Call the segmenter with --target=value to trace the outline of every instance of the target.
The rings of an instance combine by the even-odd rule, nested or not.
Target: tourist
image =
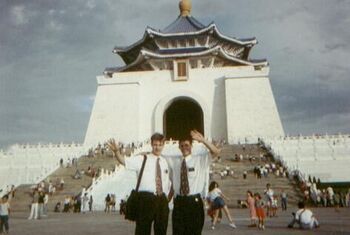
[[[214,219],[212,223],[211,229],[215,230],[215,226],[217,222],[219,211],[219,209],[223,209],[229,221],[230,221],[229,226],[233,227],[231,228],[236,228],[236,226],[234,223],[226,204],[225,203],[224,199],[228,200],[228,199],[221,191],[217,182],[213,181],[209,186],[209,190],[208,197],[210,201],[212,204],[213,209],[217,210],[216,211],[214,215]],[[187,233],[185,234],[189,234],[191,233]]]
[[[1,198],[0,205],[0,233],[1,235],[4,231],[4,227],[5,229],[5,233],[8,234],[9,232],[9,225],[8,220],[9,222],[10,209],[10,205],[8,200],[9,198],[10,197],[6,194]]]
[[[14,185],[12,185],[11,188],[11,193],[10,194],[12,200],[15,196],[15,194],[16,190]]]
[[[272,208],[272,204],[274,197],[274,192],[271,188],[271,185],[268,183],[266,186],[266,191],[265,189],[264,193],[266,197],[267,205],[267,216],[273,217],[272,216],[271,212]]]
[[[89,203],[89,212],[92,212],[93,200],[92,194],[91,196],[90,194]]]
[[[169,168],[166,160],[162,156],[161,154],[164,147],[165,138],[162,134],[156,133],[152,135],[151,140],[152,152],[147,155],[143,174],[139,188],[139,196],[140,200],[139,209],[139,213],[136,219],[136,224],[135,235],[144,235],[151,234],[151,228],[153,223],[154,233],[158,235],[166,235],[167,230],[169,210],[168,203],[168,199],[171,186],[169,176]],[[121,155],[119,145],[112,139],[107,143],[121,165],[125,165],[126,168],[133,171],[140,172],[144,157],[139,155],[130,157],[124,157]]]
[[[110,212],[110,205],[111,199],[110,194],[107,194],[106,198],[105,199],[105,207],[104,211],[107,213],[108,212]]]
[[[350,190],[349,188],[345,196],[345,203],[346,207],[350,207]]]
[[[250,216],[251,224],[250,223],[249,227],[256,227],[256,222],[257,218],[255,204],[255,200],[253,195],[251,191],[247,191],[247,204],[249,208],[250,212]]]
[[[80,210],[84,213],[88,211],[89,197],[88,198],[87,194],[86,192],[82,198],[82,210]]]
[[[182,156],[165,156],[172,173],[171,177],[173,181],[174,203],[174,207],[172,215],[173,234],[180,234],[185,235],[189,234],[194,235],[201,234],[203,228],[205,216],[202,198],[205,198],[207,193],[206,188],[209,169],[211,162],[211,158],[215,158],[219,153],[219,149],[214,145],[204,138],[202,134],[195,130],[191,130],[190,134],[179,139],[179,146]],[[192,154],[193,140],[197,141],[205,146],[208,152],[201,155]],[[222,172],[223,177],[227,176],[231,168],[227,167]]]
[[[247,171],[244,171],[243,174],[243,179],[247,179]]]
[[[60,183],[60,188],[62,191],[64,187],[64,183],[65,183],[63,178],[61,178]]]
[[[47,192],[44,193],[44,198],[43,211],[43,215],[46,216],[48,215],[48,206],[49,196]]]
[[[64,206],[63,211],[64,213],[68,213],[70,209],[70,206],[71,200],[69,196],[66,196],[64,200]]]
[[[256,214],[258,218],[258,228],[264,230],[265,228],[264,219],[265,221],[265,213],[264,208],[265,204],[261,197],[259,193],[255,193],[254,196],[255,202]]]
[[[54,188],[53,190],[54,187],[51,181],[49,181],[48,192],[51,197],[53,194]]]
[[[298,205],[299,210],[295,213],[293,213],[293,219],[289,225],[288,224],[288,228],[293,228],[294,224],[297,223],[301,229],[311,229],[319,227],[319,223],[317,219],[315,217],[310,209],[305,208],[305,206],[304,202],[299,202]]]
[[[270,216],[271,217],[277,217],[278,202],[277,197],[278,196],[274,196],[272,201],[271,204],[271,212],[272,212]]]
[[[39,211],[38,213],[38,208],[39,194],[37,190],[35,189],[32,194],[32,198],[31,209],[30,214],[28,218],[29,220],[34,219],[38,219]]]
[[[43,217],[44,209],[44,198],[45,196],[43,191],[41,191],[39,192],[38,205],[38,219],[41,219]]]
[[[282,189],[281,194],[281,205],[282,211],[288,210],[287,209],[287,200],[288,202],[287,198],[287,194],[284,189]]]
[[[57,202],[54,208],[54,212],[56,213],[61,212],[61,202]]]
[[[116,210],[115,206],[116,202],[115,194],[112,194],[111,197],[110,206],[110,210],[113,212],[117,211]]]

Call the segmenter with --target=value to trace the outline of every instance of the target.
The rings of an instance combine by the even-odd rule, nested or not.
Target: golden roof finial
[[[181,0],[179,3],[180,12],[181,16],[190,16],[191,11],[192,7],[191,0]]]

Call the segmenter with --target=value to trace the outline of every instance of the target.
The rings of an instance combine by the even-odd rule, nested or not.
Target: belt
[[[199,194],[187,195],[181,195],[177,194],[175,198],[178,199],[193,198],[201,198],[201,194],[197,193]]]
[[[146,195],[152,196],[150,195],[158,197],[166,196],[164,192],[162,194],[158,195],[154,192],[144,191],[137,191],[141,194]]]

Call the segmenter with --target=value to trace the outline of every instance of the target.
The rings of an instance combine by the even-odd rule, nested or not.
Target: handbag
[[[147,157],[145,154],[144,157],[140,172],[140,173],[138,177],[136,188],[132,190],[126,202],[125,214],[125,218],[126,220],[135,221],[138,215],[139,197],[139,193],[138,191],[139,187],[142,177]]]

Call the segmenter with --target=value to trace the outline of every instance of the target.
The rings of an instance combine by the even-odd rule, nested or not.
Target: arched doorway
[[[172,102],[164,112],[163,121],[163,127],[164,133],[167,139],[172,139],[177,140],[182,137],[189,135],[191,130],[195,129],[204,134],[204,130],[203,113],[202,109],[197,102],[189,98],[185,97],[179,97]]]

